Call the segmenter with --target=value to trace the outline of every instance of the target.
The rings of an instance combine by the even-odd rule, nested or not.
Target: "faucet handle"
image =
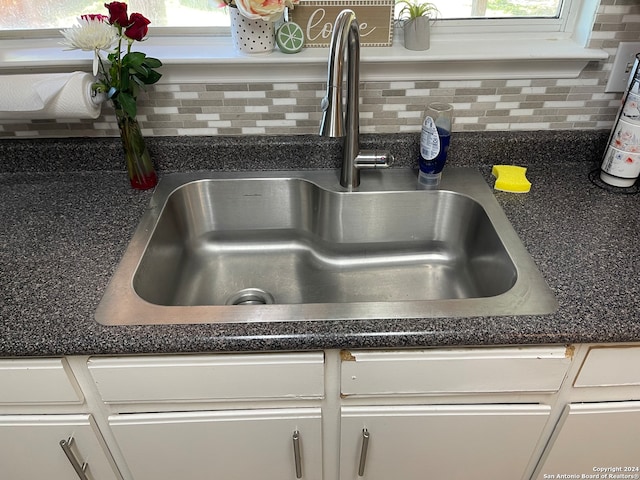
[[[358,154],[354,161],[355,168],[360,169],[376,169],[389,168],[392,164],[395,158],[388,152],[372,150],[361,150]]]
[[[341,137],[345,136],[345,129],[343,115],[343,111],[341,95],[341,90],[334,87],[328,87],[327,93],[323,98],[321,102],[321,109],[323,113],[320,129],[320,136],[337,137]]]

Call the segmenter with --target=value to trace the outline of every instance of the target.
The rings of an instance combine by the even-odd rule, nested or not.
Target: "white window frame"
[[[430,50],[422,52],[406,50],[402,45],[396,27],[394,43],[392,47],[363,47],[361,54],[361,81],[520,79],[541,78],[576,78],[589,61],[607,59],[606,51],[586,47],[593,25],[599,0],[566,0],[559,19],[498,19],[441,20],[433,24]],[[250,56],[234,53],[227,28],[217,27],[204,34],[193,30],[152,28],[148,39],[139,49],[164,61],[162,83],[249,83],[280,82],[291,83],[324,81],[326,76],[327,48],[308,48],[295,55],[287,55],[275,50],[272,54]],[[15,38],[25,34],[2,35],[0,42],[0,74],[84,70],[90,69],[92,55],[88,52],[63,51],[59,43],[61,36],[57,30],[43,30],[32,38]]]

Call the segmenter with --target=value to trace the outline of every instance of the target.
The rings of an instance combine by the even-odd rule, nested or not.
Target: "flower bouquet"
[[[136,118],[137,112],[137,97],[140,89],[157,82],[161,76],[155,69],[162,66],[162,61],[131,50],[134,41],[143,41],[148,33],[149,20],[140,13],[127,14],[127,4],[123,2],[112,2],[105,5],[110,15],[94,14],[82,15],[74,26],[61,31],[64,38],[62,44],[71,49],[78,49],[94,52],[93,74],[99,78],[93,87],[96,92],[106,94],[113,104],[120,132],[132,188],[145,189],[154,187],[157,182],[157,176]],[[101,52],[108,52],[105,60]]]
[[[299,3],[299,0],[223,0],[226,5],[233,8],[237,8],[244,17],[255,20],[260,20],[274,22],[279,19],[287,8],[292,8]]]

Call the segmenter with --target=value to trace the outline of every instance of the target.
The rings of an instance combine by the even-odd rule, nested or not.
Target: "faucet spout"
[[[355,13],[351,10],[345,9],[337,16],[333,29],[329,53],[327,88],[326,94],[322,101],[323,116],[320,128],[320,135],[332,137],[344,137],[343,158],[340,183],[343,187],[354,188],[360,185],[360,168],[387,168],[393,159],[389,154],[373,152],[361,152],[359,144],[359,84],[360,50],[359,27]],[[343,87],[345,52],[348,61],[347,70],[346,115],[343,111],[343,101],[342,97]]]

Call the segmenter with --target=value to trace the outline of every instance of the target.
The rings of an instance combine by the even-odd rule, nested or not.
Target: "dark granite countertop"
[[[510,163],[527,166],[532,189],[527,195],[496,192],[496,196],[560,303],[557,313],[543,316],[412,319],[384,319],[372,321],[306,322],[149,326],[102,326],[94,321],[94,310],[152,194],[132,191],[119,164],[119,145],[115,139],[0,141],[0,356],[23,356],[319,349],[334,348],[624,342],[640,342],[640,248],[640,195],[624,195],[596,187],[587,177],[605,147],[607,132],[577,132],[459,134],[451,150],[450,164],[478,167],[489,181],[492,163]],[[259,138],[196,139],[163,137],[148,140],[161,172],[200,169],[287,169],[336,167],[336,144],[320,141],[310,150],[304,138],[263,139]],[[388,143],[400,165],[411,165],[416,145],[415,134],[366,138],[364,143]]]

